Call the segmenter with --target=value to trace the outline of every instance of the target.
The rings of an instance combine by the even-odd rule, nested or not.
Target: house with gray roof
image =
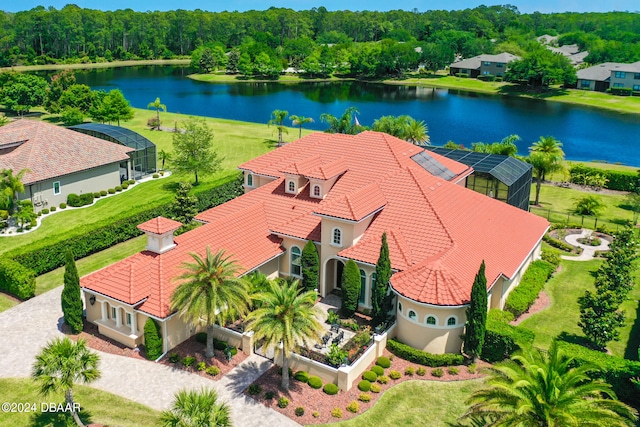
[[[482,54],[471,58],[461,60],[450,65],[450,75],[455,75],[461,73],[467,74],[470,78],[475,78],[481,75],[493,75],[499,77],[503,77],[506,72],[508,63],[520,59],[519,57],[506,52],[495,55]]]
[[[603,92],[611,87],[622,88],[630,88],[635,91],[640,91],[640,62],[629,64],[608,62],[582,69],[577,71],[577,88],[586,90],[599,91]]]
[[[28,170],[23,179],[25,192],[18,195],[20,200],[31,200],[36,211],[66,203],[68,194],[76,194],[93,193],[113,188],[121,183],[122,170],[128,177],[131,167],[130,155],[135,149],[74,131],[42,121],[21,119],[0,127],[0,170],[12,169],[14,173],[24,169]]]

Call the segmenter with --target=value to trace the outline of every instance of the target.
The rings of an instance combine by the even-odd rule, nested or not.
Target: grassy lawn
[[[467,407],[464,402],[468,396],[482,385],[482,380],[442,382],[436,381],[408,381],[397,385],[385,392],[375,405],[365,413],[350,420],[338,423],[327,424],[321,426],[362,427],[387,427],[427,425],[431,427],[448,426],[464,413]]]
[[[74,387],[74,400],[82,405],[81,417],[85,423],[93,423],[107,425],[116,425],[122,427],[150,427],[159,425],[160,419],[160,412],[140,404],[112,394],[88,387],[78,385]],[[3,402],[36,403],[36,413],[6,413],[0,412],[0,427],[31,426],[36,427],[57,426],[62,424],[60,419],[52,412],[41,412],[41,403],[59,403],[64,401],[64,396],[60,394],[54,394],[44,397],[40,395],[34,382],[29,379],[0,379],[0,388],[3,392]]]
[[[18,304],[18,302],[13,299],[12,299],[1,293],[0,294],[0,312],[4,311]]]

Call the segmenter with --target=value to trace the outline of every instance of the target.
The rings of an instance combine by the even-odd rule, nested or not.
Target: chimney
[[[147,234],[147,245],[146,250],[159,254],[161,254],[170,250],[175,247],[173,232],[180,227],[183,223],[169,219],[160,216],[139,225],[136,227]]]

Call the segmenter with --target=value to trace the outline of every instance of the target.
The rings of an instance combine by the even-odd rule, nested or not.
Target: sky
[[[59,10],[67,4],[75,4],[83,8],[106,10],[113,10],[130,8],[137,11],[186,9],[187,10],[200,9],[210,11],[228,11],[265,10],[272,6],[291,8],[295,10],[306,10],[316,7],[323,6],[330,10],[376,10],[383,11],[395,9],[426,11],[431,10],[457,10],[476,7],[482,4],[488,5],[511,4],[515,5],[521,13],[530,13],[537,11],[544,13],[571,11],[575,12],[640,11],[640,2],[636,0],[524,0],[482,1],[460,0],[404,0],[398,3],[392,0],[243,0],[182,0],[177,2],[172,0],[20,0],[0,0],[0,10],[14,12],[31,9],[40,5],[47,7],[52,6]]]

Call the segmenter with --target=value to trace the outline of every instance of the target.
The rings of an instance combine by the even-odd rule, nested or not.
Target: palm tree
[[[289,282],[270,281],[266,290],[254,296],[258,303],[256,309],[247,316],[247,330],[254,331],[254,338],[257,342],[264,339],[263,347],[274,347],[277,357],[281,352],[283,361],[282,366],[282,389],[289,389],[289,358],[291,353],[301,344],[308,346],[319,340],[323,329],[322,324],[317,320],[320,316],[320,309],[315,307],[316,291],[312,290],[300,293],[299,281]]]
[[[162,165],[162,169],[164,172],[166,160],[167,161],[170,160],[171,155],[164,150],[160,150],[158,153],[158,160],[160,160]]]
[[[291,114],[290,118],[292,121],[292,125],[294,126],[298,126],[299,128],[299,138],[301,138],[301,133],[303,125],[308,123],[312,123],[315,121],[311,118],[302,116],[292,115]]]
[[[149,109],[152,108],[156,110],[157,114],[157,129],[160,129],[160,120],[159,113],[161,110],[165,112],[167,111],[166,105],[161,103],[160,99],[158,96],[155,101],[148,104],[147,108]]]
[[[191,322],[205,324],[207,329],[206,358],[214,357],[213,340],[214,324],[224,325],[227,320],[234,320],[246,312],[249,301],[248,290],[248,283],[246,279],[237,277],[239,267],[229,256],[225,257],[225,253],[222,249],[213,255],[207,246],[205,258],[191,252],[194,263],[183,263],[182,268],[186,271],[175,279],[183,281],[175,290],[171,297],[171,309],[179,311],[180,316]]]
[[[328,113],[321,114],[320,119],[322,122],[328,124],[329,128],[324,132],[331,133],[351,134],[354,135],[366,129],[358,123],[356,116],[359,112],[356,107],[348,107],[340,118],[338,118]]]
[[[426,123],[423,121],[418,121],[410,117],[406,126],[405,134],[403,139],[416,145],[430,145],[430,138],[428,134],[428,129]]]
[[[64,392],[66,403],[72,410],[72,415],[76,423],[80,427],[84,426],[77,413],[73,398],[72,388],[75,383],[89,383],[99,378],[101,374],[97,367],[99,359],[97,354],[89,350],[84,340],[80,339],[76,342],[65,337],[53,339],[37,356],[32,371],[32,378],[39,384],[41,394],[46,396],[53,392]]]
[[[542,137],[529,148],[530,154],[528,161],[533,167],[536,180],[536,188],[535,205],[539,205],[539,195],[542,183],[545,179],[547,174],[558,171],[563,169],[563,162],[565,154],[562,149],[562,143],[551,136]]]
[[[288,133],[287,129],[284,125],[284,121],[288,115],[288,111],[275,109],[271,114],[271,118],[268,123],[268,126],[275,125],[278,133],[278,146],[281,146],[283,143],[283,138],[282,136],[283,132]]]
[[[0,193],[5,200],[10,215],[13,213],[16,206],[16,202],[18,198],[18,194],[26,191],[22,181],[25,174],[30,172],[30,170],[25,168],[19,171],[15,176],[12,169],[5,169],[0,172]]]
[[[556,426],[634,426],[637,419],[637,411],[618,401],[610,385],[601,380],[593,380],[591,375],[597,368],[584,365],[573,368],[573,359],[562,354],[554,340],[547,353],[537,349],[515,355],[511,360],[499,363],[485,370],[490,375],[485,383],[488,387],[475,391],[467,401],[471,406],[460,420],[484,417],[493,421],[485,425],[512,427],[527,426],[551,427]]]
[[[225,403],[218,403],[218,396],[215,390],[202,388],[200,391],[190,390],[192,391],[182,390],[177,392],[172,406],[170,410],[163,411],[161,415],[161,425],[164,427],[232,427],[231,414],[230,407]]]

